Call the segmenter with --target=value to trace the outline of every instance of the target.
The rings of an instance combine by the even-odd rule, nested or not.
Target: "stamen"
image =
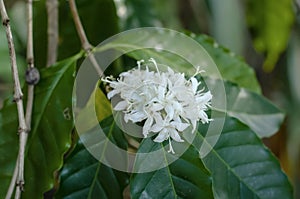
[[[160,75],[160,72],[157,65],[156,61],[152,58],[151,58],[148,60],[154,64],[159,75]]]
[[[142,62],[143,64],[144,60],[139,60],[141,61],[137,61],[138,68],[140,71],[141,64]]]
[[[175,154],[175,151],[174,151],[172,146],[170,136],[169,139],[169,148],[168,153],[172,152],[170,153]]]
[[[201,66],[197,66],[195,74],[194,73],[193,77],[199,74],[204,73],[205,73],[205,70],[201,70]]]

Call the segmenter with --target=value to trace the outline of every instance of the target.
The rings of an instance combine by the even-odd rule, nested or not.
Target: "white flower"
[[[165,72],[160,71],[155,60],[151,58],[149,61],[156,67],[156,71],[150,71],[146,64],[145,70],[141,69],[141,65],[144,61],[142,60],[137,63],[138,67],[129,71],[120,74],[118,80],[108,77],[102,80],[108,83],[112,89],[107,95],[109,99],[118,94],[122,100],[114,106],[114,110],[124,112],[124,118],[125,122],[131,121],[135,123],[144,121],[143,134],[145,138],[150,133],[158,134],[154,140],[160,143],[168,139],[170,148],[169,152],[175,153],[171,144],[171,140],[178,142],[184,142],[180,135],[185,130],[192,125],[192,133],[195,131],[198,121],[205,123],[212,121],[207,115],[205,111],[209,110],[212,97],[210,91],[205,92],[203,90],[198,90],[200,83],[195,76],[202,72],[198,70],[194,76],[187,80],[184,73],[175,73],[169,66]]]

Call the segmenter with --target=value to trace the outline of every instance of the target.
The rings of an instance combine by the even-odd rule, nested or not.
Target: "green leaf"
[[[211,173],[213,178],[213,182],[214,198],[264,198],[268,199],[273,198],[292,198],[293,195],[291,186],[286,176],[281,170],[279,162],[263,144],[253,131],[235,119],[228,117],[227,116],[223,130],[217,143],[208,155],[203,160],[205,165]],[[198,149],[205,139],[203,137],[209,125],[199,125],[199,127],[194,144]]]
[[[101,121],[111,115],[112,113],[111,105],[109,101],[103,92],[99,87],[101,82],[99,81],[96,86],[84,108],[78,113],[77,118],[78,121],[81,121],[82,126],[80,128],[84,130],[89,129],[89,127],[96,125]],[[97,118],[91,119],[90,114],[94,112],[95,110]]]
[[[279,0],[275,4],[273,0],[265,0],[261,1],[257,0],[248,0],[246,5],[247,13],[247,20],[249,28],[252,30],[254,39],[254,45],[257,51],[264,53],[266,53],[266,59],[264,63],[264,69],[267,71],[272,71],[275,65],[278,60],[281,53],[286,49],[290,34],[293,22],[295,17],[293,9],[293,0]]]
[[[147,27],[166,27],[174,29],[182,29],[180,24],[180,20],[178,14],[178,8],[179,6],[177,2],[171,3],[167,1],[153,0],[146,0],[142,1],[136,0],[125,0],[124,3],[121,1],[115,1],[117,7],[122,13],[122,11],[126,5],[126,15],[122,14],[119,15],[122,23],[123,30],[126,30],[134,28]]]
[[[237,118],[248,126],[260,137],[269,137],[276,133],[279,129],[284,119],[284,114],[274,105],[268,100],[262,96],[256,93],[247,90],[229,82],[224,82],[226,97],[226,110],[223,110],[218,107],[225,107],[218,104],[225,103],[218,99],[223,99],[222,96],[217,96],[222,93],[217,91],[220,84],[219,80],[205,78],[205,83],[210,85],[210,87],[214,94],[215,105],[214,105],[213,109],[220,111],[226,112],[229,116]]]
[[[12,84],[12,78],[10,60],[9,55],[9,51],[7,43],[7,38],[6,40],[5,32],[3,28],[1,28],[0,31],[0,75],[0,79],[2,82]],[[18,53],[19,48],[17,48],[19,46],[16,46],[17,60],[17,64],[19,73],[20,75],[20,80],[22,84],[24,82],[24,78],[22,74],[26,73],[25,72],[25,67],[26,65],[25,60],[21,53]]]
[[[260,94],[260,87],[255,76],[253,69],[244,62],[241,58],[236,56],[231,52],[224,48],[215,46],[217,45],[209,36],[189,34],[193,37],[188,40],[178,39],[187,37],[186,35],[166,29],[161,29],[157,30],[141,29],[136,33],[132,34],[130,31],[122,34],[121,36],[115,37],[106,44],[97,48],[98,51],[103,51],[109,49],[114,49],[127,54],[137,60],[146,60],[152,57],[159,63],[170,66],[177,70],[186,74],[193,75],[195,72],[195,67],[200,66],[207,72],[202,75],[212,76],[216,78],[222,78],[226,80],[234,82],[240,86],[256,92]],[[213,61],[217,64],[217,69],[213,68],[214,63],[211,62]],[[211,60],[204,50],[205,49],[207,51],[212,59]],[[165,50],[155,50],[155,48],[163,48]],[[197,44],[201,44],[204,49],[203,49]],[[191,63],[187,62],[188,59]]]
[[[132,176],[130,184],[131,190],[131,196],[133,199],[138,198],[154,198],[159,199],[166,198],[213,198],[212,191],[211,179],[210,175],[199,158],[198,152],[194,147],[190,147],[184,154],[171,164],[161,169],[145,173],[137,173]],[[148,154],[163,148],[162,144],[153,142],[151,138],[144,139],[139,148],[138,153],[144,153]],[[144,156],[137,156],[136,164],[149,165],[154,161],[158,161],[158,158],[152,158],[145,161]],[[173,156],[163,149],[164,156]],[[167,158],[166,158],[163,164],[168,165]],[[178,157],[170,157],[174,159]]]
[[[92,156],[88,150],[80,140],[75,149],[65,162],[64,166],[61,171],[61,181],[60,188],[57,194],[56,198],[68,198],[72,199],[93,198],[113,198],[115,199],[122,198],[123,191],[129,182],[129,178],[128,174],[113,169],[103,164]],[[123,132],[116,126],[112,116],[107,118],[100,123],[100,124],[104,132],[109,139],[118,146],[124,149],[127,149],[127,142],[123,136]],[[80,137],[82,139],[93,139],[96,132],[91,131]],[[95,143],[96,146],[98,143]]]
[[[152,0],[146,0],[142,1],[136,0],[126,0],[125,3],[127,11],[127,15],[125,23],[125,29],[129,29],[141,27],[149,27],[156,26],[160,24],[159,20],[156,18],[156,14],[154,9],[150,9],[154,7],[153,2]]]
[[[16,114],[17,110],[16,104],[14,104],[11,102],[6,102],[6,103],[0,112],[0,138],[1,136],[0,143],[0,179],[1,183],[0,190],[0,198],[4,198],[8,188],[13,172],[18,151],[18,134],[17,136],[18,128],[18,122],[17,124],[18,119]]]
[[[33,108],[32,128],[29,134],[25,157],[25,191],[21,198],[42,198],[44,192],[52,188],[54,184],[54,172],[60,168],[62,164],[62,159],[63,155],[70,146],[71,140],[71,130],[73,129],[72,106],[72,93],[74,78],[75,68],[77,60],[82,55],[77,55],[61,62],[52,67],[41,70],[41,79],[39,83],[35,88],[35,98]],[[4,196],[8,187],[13,171],[14,165],[16,160],[18,145],[18,138],[17,133],[18,125],[17,112],[15,104],[7,103],[0,113],[0,124],[1,148],[0,152],[1,156],[0,162],[1,168],[0,177],[2,184],[0,191],[0,197]]]
[[[243,58],[236,55],[228,49],[225,48],[216,43],[213,38],[205,35],[198,35],[193,38],[202,45],[212,58],[216,64],[222,76],[225,80],[230,81],[239,85],[239,86],[258,93],[261,93],[261,89],[259,84],[256,78],[255,72],[252,67],[247,64]]]

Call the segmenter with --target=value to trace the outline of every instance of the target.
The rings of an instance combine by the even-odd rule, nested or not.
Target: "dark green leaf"
[[[160,24],[159,20],[155,17],[156,13],[154,13],[153,5],[153,1],[151,0],[146,0],[142,1],[136,0],[127,0],[125,1],[127,12],[126,22],[125,25],[125,29],[137,28],[142,27],[149,27],[156,26]]]
[[[259,84],[256,78],[255,72],[252,67],[247,64],[242,58],[236,55],[228,49],[218,45],[214,39],[208,36],[204,35],[200,35],[193,38],[196,40],[202,45],[212,58],[218,67],[222,76],[224,79],[235,83],[242,87],[255,92],[260,93],[261,89]]]
[[[17,109],[16,104],[12,104],[11,102],[6,102],[6,103],[0,112],[0,138],[1,136],[0,143],[0,179],[1,183],[0,190],[0,198],[4,198],[10,182],[12,176],[15,163],[17,157],[18,149],[18,134],[17,136],[18,129]]]
[[[164,199],[183,198],[195,199],[202,198],[213,198],[212,194],[211,181],[210,175],[199,158],[198,152],[194,147],[190,147],[184,154],[171,164],[163,168],[151,172],[134,174],[131,180],[130,186],[131,188],[131,198],[154,198],[159,199],[166,198]],[[144,139],[139,148],[138,153],[145,153],[147,154],[162,149],[165,156],[172,156],[171,154],[164,150],[162,144],[153,142],[149,137],[148,139]],[[159,160],[153,158],[146,160],[141,156],[137,156],[136,164],[148,165],[146,161],[154,162]],[[167,162],[163,162],[163,165],[167,165]],[[167,161],[168,157],[164,160]]]
[[[1,28],[0,31],[0,75],[0,79],[1,83],[11,84],[12,85],[12,79],[10,62],[8,45],[7,44],[7,40],[6,38],[4,29]],[[16,47],[17,59],[17,63],[19,74],[23,74],[25,73],[25,69],[26,63],[25,65],[25,60],[21,53],[19,53],[20,47],[19,49],[17,45]],[[20,75],[20,80],[22,84],[24,81],[23,75]],[[12,89],[12,86],[8,88],[7,89]]]
[[[103,164],[92,156],[88,150],[80,140],[75,149],[67,159],[63,168],[61,171],[61,181],[60,188],[57,194],[57,198],[68,198],[72,199],[76,198],[80,199],[87,198],[106,198],[108,199],[113,198],[115,199],[122,198],[124,188],[127,186],[129,180],[127,174],[123,172],[115,170]],[[123,132],[116,126],[112,116],[100,122],[100,124],[104,132],[109,139],[118,146],[124,149],[128,148],[126,140],[123,136]],[[93,139],[93,137],[97,132],[90,131],[83,135],[81,135],[81,139]],[[96,146],[99,143],[95,143]]]
[[[253,131],[235,119],[227,117],[225,123],[222,133],[217,143],[208,155],[203,160],[206,166],[211,173],[213,178],[213,188],[215,198],[263,198],[267,199],[276,198],[292,198],[292,188],[286,176],[281,170],[279,162],[263,144]],[[208,125],[200,125],[194,143],[197,148],[203,143],[203,136],[207,130]]]
[[[220,111],[226,112],[230,116],[237,118],[248,126],[260,137],[269,137],[276,133],[279,129],[283,121],[284,117],[284,113],[281,111],[268,100],[262,96],[256,93],[247,90],[229,82],[224,82],[226,97],[226,111],[217,107],[225,107],[219,104],[223,104],[225,103],[218,99],[223,99],[220,92],[218,92],[220,80],[216,80],[208,78],[205,78],[205,83],[210,85],[210,87],[214,94],[215,105],[214,105],[213,109]]]
[[[63,155],[70,146],[71,139],[70,138],[73,126],[72,109],[72,93],[74,78],[75,68],[77,60],[82,55],[77,55],[61,62],[54,66],[41,71],[41,81],[35,88],[35,97],[33,113],[32,126],[28,140],[25,157],[25,191],[22,198],[41,198],[44,192],[50,189],[54,184],[54,172],[60,168],[62,164],[62,159]],[[7,103],[0,113],[0,124],[1,148],[0,152],[1,156],[0,162],[1,168],[0,177],[2,185],[0,189],[0,194],[1,198],[5,194],[13,172],[13,167],[15,163],[18,146],[18,140],[17,131],[18,127],[17,112],[15,104]]]
[[[275,4],[273,0],[247,0],[247,21],[249,26],[253,33],[254,37],[254,45],[258,52],[266,53],[266,59],[264,65],[264,69],[267,71],[271,71],[274,67],[281,53],[286,49],[292,26],[295,17],[293,9],[293,0],[279,0]]]
[[[241,58],[234,55],[228,50],[221,47],[217,47],[215,42],[210,38],[204,35],[200,35],[196,36],[192,34],[193,38],[187,39],[185,35],[181,33],[168,30],[168,29],[151,30],[147,29],[141,29],[132,35],[130,32],[125,33],[118,37],[114,37],[110,42],[105,45],[99,47],[97,51],[103,51],[109,49],[114,49],[126,53],[130,56],[138,60],[146,60],[153,57],[158,63],[170,66],[179,71],[191,75],[195,73],[195,67],[200,66],[207,72],[202,75],[212,76],[216,78],[220,78],[234,82],[240,86],[256,92],[260,94],[260,87],[255,76],[253,69],[246,64]],[[215,61],[217,68],[212,67]],[[163,48],[163,50],[154,50],[157,48]],[[202,45],[204,49],[198,45],[198,43]],[[206,51],[209,53],[210,57],[207,55]]]

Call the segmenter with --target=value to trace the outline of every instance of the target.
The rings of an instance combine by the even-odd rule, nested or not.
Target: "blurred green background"
[[[221,45],[226,47],[236,54],[243,57],[255,70],[264,95],[272,101],[286,113],[286,119],[279,132],[270,138],[264,140],[265,144],[269,147],[279,159],[285,171],[294,185],[296,198],[300,198],[300,85],[300,0],[294,0],[192,0],[78,0],[77,3],[80,15],[90,41],[95,45],[112,35],[132,28],[153,26],[169,28],[181,31],[190,31],[197,33],[210,35]],[[26,65],[25,57],[26,49],[26,24],[25,1],[8,0],[4,2],[8,7],[16,48],[21,80],[23,82]],[[67,1],[59,0],[60,17],[59,22],[60,27],[59,48],[59,59],[65,58],[80,51],[80,44],[69,10]],[[45,0],[34,1],[34,29],[36,65],[39,69],[45,66],[47,38],[46,32],[47,24]],[[4,28],[0,27],[0,107],[2,107],[4,99],[12,94],[12,79],[10,68],[7,45]]]

